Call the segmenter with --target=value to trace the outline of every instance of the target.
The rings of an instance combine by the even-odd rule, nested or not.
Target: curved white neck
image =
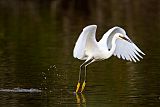
[[[116,48],[116,43],[115,43],[117,38],[114,36],[111,43],[112,45],[112,47],[109,52],[109,56],[112,56]]]

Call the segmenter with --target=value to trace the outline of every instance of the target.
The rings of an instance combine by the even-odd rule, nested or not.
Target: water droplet
[[[46,73],[42,72],[43,75],[46,75],[44,74]]]

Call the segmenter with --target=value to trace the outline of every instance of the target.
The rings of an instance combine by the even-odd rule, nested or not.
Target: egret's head
[[[123,35],[124,34],[119,33],[115,36],[119,39],[120,39],[128,41],[128,42],[132,43],[132,41],[128,38]]]

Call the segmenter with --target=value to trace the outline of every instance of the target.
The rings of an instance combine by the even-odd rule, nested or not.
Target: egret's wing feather
[[[73,56],[76,58],[80,59],[84,59],[86,55],[85,53],[90,49],[92,48],[90,47],[95,47],[96,43],[95,35],[97,26],[95,25],[91,25],[86,27],[85,27],[79,37],[75,45],[73,52]]]
[[[85,48],[87,37],[86,35],[88,35],[83,33],[85,32],[82,32],[79,37],[76,43],[74,48],[73,55],[76,59],[77,58],[81,59],[84,55],[85,51]]]
[[[112,43],[111,43],[113,38],[116,33],[120,33],[126,37],[124,38],[126,38],[132,42],[129,42],[125,40],[121,39],[117,39],[116,42],[116,48],[113,54],[113,55],[119,57],[117,58],[121,58],[125,60],[134,61],[134,62],[139,61],[139,58],[144,58],[139,54],[143,54],[144,56],[144,54],[130,39],[126,34],[125,30],[121,28],[116,26],[117,27],[114,27],[107,31],[99,42],[102,45],[106,46],[109,51],[112,47]]]
[[[114,52],[114,56],[117,56],[119,59],[121,55],[121,58],[125,60],[134,61],[135,62],[141,60],[138,58],[143,58],[140,54],[146,55],[132,42],[129,42],[125,40],[121,39],[117,39],[116,42],[116,48]],[[124,36],[129,39],[127,35]]]

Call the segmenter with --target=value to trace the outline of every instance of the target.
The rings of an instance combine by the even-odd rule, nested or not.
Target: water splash
[[[41,90],[32,88],[28,89],[20,88],[6,89],[0,88],[0,92],[9,92],[22,93],[41,93],[43,91]]]
[[[56,69],[56,65],[50,65],[50,68],[49,66],[48,71],[53,70],[51,69]]]

